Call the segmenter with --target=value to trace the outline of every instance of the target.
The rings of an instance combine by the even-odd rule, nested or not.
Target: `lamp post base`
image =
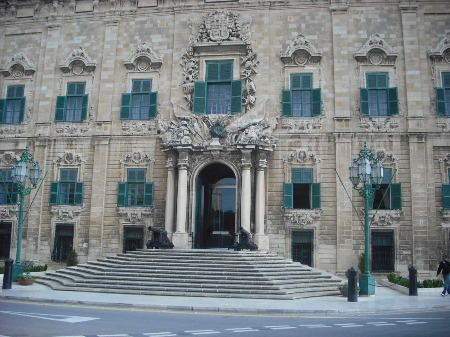
[[[18,274],[19,275],[23,273],[23,268],[21,263],[19,262],[15,262],[17,263],[13,264],[12,273],[12,280],[13,282],[17,282],[18,278]]]
[[[360,294],[366,296],[375,295],[375,278],[369,273],[364,273],[359,280],[360,290]]]

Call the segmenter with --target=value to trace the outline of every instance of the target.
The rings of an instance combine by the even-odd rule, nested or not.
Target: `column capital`
[[[177,162],[178,169],[185,170],[189,169],[190,154],[188,149],[178,149],[178,164]]]
[[[166,165],[165,167],[169,170],[174,170],[176,166],[176,157],[175,153],[171,152],[168,152],[167,154]]]
[[[243,169],[250,169],[252,165],[252,149],[241,149],[242,156],[241,159],[241,165]]]
[[[263,150],[258,150],[257,157],[257,169],[260,170],[265,170],[267,167],[268,152]]]

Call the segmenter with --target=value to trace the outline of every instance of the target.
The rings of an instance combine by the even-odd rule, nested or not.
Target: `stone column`
[[[251,172],[250,172],[252,164],[251,163],[251,156],[252,150],[242,150],[242,173],[241,196],[241,225],[246,231],[250,232],[251,216]]]
[[[255,233],[253,237],[253,241],[258,245],[258,249],[264,251],[269,251],[269,241],[268,237],[265,233],[265,211],[266,207],[265,200],[266,202],[265,175],[265,171],[267,167],[267,151],[260,150],[258,154],[258,158],[256,178],[256,185],[255,208]]]
[[[104,245],[103,239],[104,227],[104,221],[106,189],[108,165],[109,146],[110,138],[108,137],[102,137],[98,138],[94,138],[94,159],[91,184],[92,182],[92,186],[89,215],[90,213],[89,230],[88,260],[94,260],[102,256]],[[89,197],[85,190],[84,198]]]
[[[165,218],[165,230],[170,234],[172,234],[174,230],[173,226],[175,207],[175,159],[173,153],[169,153],[168,158],[166,163],[166,167],[168,171],[167,179],[166,196],[165,201],[166,199]]]
[[[178,165],[178,173],[177,196],[177,207],[176,226],[176,230],[172,237],[174,246],[181,249],[186,248],[190,248],[188,244],[188,234],[186,231],[186,227],[188,199],[188,185],[187,172],[189,164],[189,155],[188,150],[183,149],[179,150]]]

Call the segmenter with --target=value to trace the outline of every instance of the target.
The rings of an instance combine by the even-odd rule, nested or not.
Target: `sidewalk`
[[[234,313],[265,314],[287,315],[308,314],[335,315],[335,314],[352,315],[378,313],[441,310],[450,310],[450,296],[440,297],[441,288],[427,289],[419,289],[419,296],[409,296],[377,283],[376,295],[371,297],[359,297],[357,302],[348,302],[346,297],[338,296],[330,296],[293,300],[278,300],[194,297],[160,296],[136,295],[71,291],[56,291],[46,286],[36,283],[30,286],[22,286],[17,283],[13,283],[12,288],[7,290],[2,289],[0,293],[0,300],[17,300],[35,302],[55,303],[79,305],[88,305],[140,309],[207,312]]]

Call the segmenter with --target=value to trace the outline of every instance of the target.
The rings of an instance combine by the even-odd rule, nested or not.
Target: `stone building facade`
[[[381,159],[386,171],[383,197],[375,196],[371,211],[372,255],[374,271],[406,271],[411,263],[421,271],[433,270],[440,254],[449,252],[450,202],[450,8],[447,0],[387,1],[367,0],[107,0],[9,1],[0,3],[0,167],[1,177],[0,210],[2,255],[14,257],[17,244],[17,212],[12,185],[8,172],[27,146],[44,169],[45,181],[26,201],[27,215],[24,225],[22,258],[43,262],[63,261],[72,247],[82,262],[143,247],[149,238],[148,226],[167,230],[176,248],[229,248],[240,226],[249,231],[260,250],[274,252],[338,274],[355,265],[364,249],[364,232],[361,222],[363,199],[352,189],[348,168],[365,144]]]

